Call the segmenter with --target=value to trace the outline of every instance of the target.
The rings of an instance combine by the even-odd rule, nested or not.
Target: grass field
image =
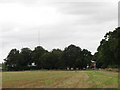
[[[84,70],[86,71],[26,71],[8,72],[3,72],[2,75],[2,87],[5,88],[118,88],[118,73],[116,72],[102,71],[98,71],[92,70],[94,71],[90,71]]]

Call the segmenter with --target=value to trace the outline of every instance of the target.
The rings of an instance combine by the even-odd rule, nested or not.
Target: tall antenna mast
[[[38,30],[38,43],[40,47],[40,30]]]
[[[23,45],[21,41],[21,48],[23,48]]]

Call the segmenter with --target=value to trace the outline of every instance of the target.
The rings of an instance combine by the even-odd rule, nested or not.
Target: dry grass
[[[89,71],[85,70],[87,71],[29,71],[7,72],[3,72],[2,75],[2,83],[3,83],[2,87],[5,88],[107,88],[117,88],[118,86],[118,76],[117,72],[98,71]]]

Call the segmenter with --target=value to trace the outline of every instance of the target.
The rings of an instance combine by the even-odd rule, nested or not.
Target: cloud
[[[117,20],[118,18],[118,14],[117,10],[115,10],[118,6],[111,2],[68,2],[70,3],[66,2],[61,2],[63,3],[59,3],[55,4],[59,7],[58,11],[59,9],[62,13],[66,14],[80,16],[76,19],[78,20],[74,23],[77,24],[77,23],[84,24],[90,24],[101,23],[108,22],[113,20]]]
[[[10,50],[13,48],[21,49],[23,47],[29,47],[32,49],[40,43],[41,46],[48,50],[52,50],[54,48],[58,48],[63,49],[67,46],[71,44],[74,44],[81,47],[82,49],[85,48],[89,50],[93,53],[95,52],[98,46],[101,39],[102,39],[106,32],[110,30],[115,30],[113,29],[117,27],[117,5],[115,3],[111,3],[110,1],[105,2],[103,1],[98,2],[94,1],[90,2],[89,0],[81,2],[78,0],[73,1],[73,0],[66,1],[60,0],[44,0],[46,1],[40,0],[10,0],[1,0],[0,3],[0,13],[1,11],[0,18],[0,37],[3,39],[0,39],[0,43],[2,43],[1,47],[0,48],[0,53],[2,53],[1,62],[3,61],[2,59],[6,57]]]
[[[65,2],[67,3],[63,2],[61,3],[59,3],[57,4],[63,8],[60,8],[63,13],[68,14],[79,14],[86,15],[84,14],[88,15],[93,14],[100,11],[98,11],[100,7],[101,8],[103,6],[110,5],[108,3],[102,2]]]

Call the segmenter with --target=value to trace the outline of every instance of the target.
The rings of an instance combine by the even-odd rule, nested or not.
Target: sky
[[[15,48],[19,50],[22,48],[27,47],[33,50],[36,46],[40,45],[44,48],[50,51],[55,48],[59,48],[63,50],[65,50],[63,49],[71,44],[78,46],[83,49],[87,49],[92,52],[93,55],[96,52],[101,40],[103,39],[106,32],[112,31],[119,26],[118,25],[118,1],[120,0],[0,0],[0,64],[5,59],[10,51],[10,50]]]

